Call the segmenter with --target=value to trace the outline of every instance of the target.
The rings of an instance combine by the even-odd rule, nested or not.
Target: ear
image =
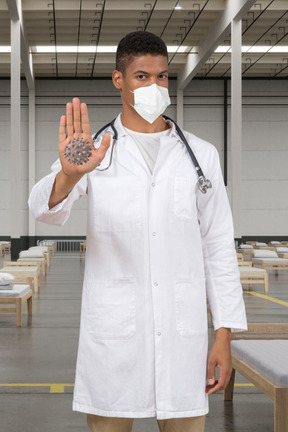
[[[112,74],[112,80],[115,87],[119,90],[121,90],[123,82],[123,76],[122,72],[118,71],[119,70],[114,70]]]

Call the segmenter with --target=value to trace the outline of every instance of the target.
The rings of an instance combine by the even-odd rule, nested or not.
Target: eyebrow
[[[144,74],[150,74],[146,71],[139,70],[133,73],[136,74],[141,73]],[[167,70],[160,72],[159,74],[167,73],[169,71]]]

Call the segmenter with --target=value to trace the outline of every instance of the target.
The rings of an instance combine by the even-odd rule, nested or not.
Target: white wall
[[[242,236],[288,236],[288,94],[288,80],[243,80],[243,91],[242,175]],[[193,80],[185,90],[184,105],[184,127],[188,130],[213,143],[220,153],[223,167],[224,117],[223,105],[224,85],[223,81],[217,80]],[[229,197],[230,193],[229,151],[230,145],[230,108],[228,114],[228,182],[227,191]],[[230,91],[228,85],[228,104],[230,104]]]
[[[252,81],[244,80],[243,85],[243,127],[242,234],[247,236],[268,235],[287,235],[288,205],[287,193],[288,189],[288,145],[287,141],[288,131],[288,81],[262,80]],[[110,80],[36,80],[36,181],[48,173],[53,162],[57,159],[58,133],[60,116],[65,113],[65,104],[76,96],[82,101],[88,104],[91,131],[95,131],[115,117],[121,110],[121,100]],[[213,143],[219,151],[223,169],[224,141],[224,85],[222,80],[193,80],[184,92],[184,128]],[[10,236],[10,154],[9,150],[10,132],[10,81],[0,79],[0,236]],[[21,200],[21,235],[28,235],[28,211],[27,200],[29,195],[28,186],[28,92],[24,80],[22,86],[21,127],[21,179],[22,183]],[[36,236],[54,236],[85,235],[86,229],[86,197],[82,197],[74,206],[72,214],[66,224],[62,228],[36,222]],[[172,106],[167,110],[166,115],[176,118],[176,81],[170,81],[170,93],[172,97]],[[228,168],[228,194],[230,177]]]
[[[245,81],[243,120],[243,208],[242,212],[243,230],[247,236],[255,233],[264,235],[268,232],[272,235],[288,235],[288,81],[263,81],[257,82]]]

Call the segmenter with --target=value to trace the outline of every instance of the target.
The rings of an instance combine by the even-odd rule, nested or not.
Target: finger
[[[81,106],[81,121],[82,131],[90,136],[91,135],[90,130],[89,118],[88,113],[87,105],[84,103],[82,103]]]
[[[205,393],[210,394],[214,393],[224,390],[226,386],[216,380],[215,385],[207,389],[209,390]]]
[[[229,382],[231,376],[232,370],[232,368],[226,369],[228,368],[222,369],[220,367],[220,372],[219,383],[223,388],[224,389],[226,388]]]
[[[106,153],[110,145],[110,142],[111,138],[110,134],[107,133],[103,136],[100,147],[97,150],[97,156],[99,157],[100,163],[104,158]]]
[[[208,385],[213,385],[215,382],[215,362],[209,361],[208,362],[208,369],[207,371]]]
[[[229,381],[231,375],[228,370],[225,370],[220,368],[220,373],[219,380],[215,380],[215,381],[214,385],[210,386],[209,384],[206,388],[208,394],[215,393],[217,392],[225,389]]]
[[[80,102],[79,98],[73,98],[72,105],[73,103],[73,117],[74,129],[75,133],[80,134],[81,132],[80,113]]]
[[[66,115],[67,133],[68,137],[73,137],[74,133],[73,120],[73,107],[72,103],[67,103],[66,106]]]
[[[65,141],[66,137],[66,116],[62,115],[64,116],[61,116],[59,130],[59,141],[60,143],[64,141]]]
[[[221,389],[218,381],[219,380],[215,380],[215,383],[212,385],[211,386],[207,386],[205,391],[206,391],[207,394],[217,393],[215,392],[222,390],[222,387]]]

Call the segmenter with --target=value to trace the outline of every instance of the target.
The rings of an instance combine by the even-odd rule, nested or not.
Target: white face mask
[[[159,86],[155,83],[151,85],[138,88],[133,91],[134,95],[134,105],[131,104],[138,114],[147,121],[152,124],[166,109],[171,103],[171,102],[167,88]]]

